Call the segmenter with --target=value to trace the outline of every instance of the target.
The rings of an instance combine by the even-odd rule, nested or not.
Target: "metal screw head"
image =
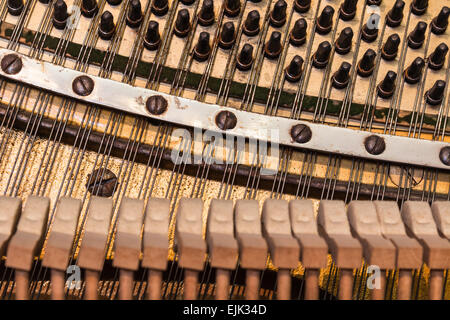
[[[86,185],[87,189],[92,195],[96,195],[102,197],[111,197],[116,189],[118,184],[117,182],[117,178],[115,174],[109,170],[105,168],[100,168],[93,171],[88,177],[88,181]]]
[[[21,58],[16,54],[6,54],[2,59],[1,64],[1,68],[4,73],[12,75],[16,74],[20,72],[23,66]]]
[[[383,138],[376,135],[373,135],[366,138],[364,143],[366,151],[371,154],[374,155],[378,155],[384,152],[386,147],[385,142]]]
[[[290,134],[293,140],[298,143],[306,143],[310,141],[312,136],[312,132],[310,128],[307,125],[303,124],[296,124],[298,125],[294,125],[291,129]]]
[[[149,112],[154,115],[160,115],[166,111],[168,106],[168,102],[167,101],[163,96],[159,95],[153,95],[148,98],[146,102],[146,107]]]
[[[222,111],[217,114],[215,121],[216,121],[216,125],[222,130],[227,130],[235,128],[235,127],[237,123],[237,118],[234,113],[233,113],[229,111]]]
[[[441,149],[439,156],[442,163],[447,166],[450,166],[450,146],[446,146]]]
[[[93,80],[89,77],[85,75],[81,76],[79,76],[74,79],[72,84],[72,88],[74,92],[78,95],[83,96],[87,96],[92,93],[95,84]]]

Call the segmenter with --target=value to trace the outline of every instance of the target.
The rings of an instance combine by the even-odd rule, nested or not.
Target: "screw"
[[[109,170],[105,168],[101,168],[93,171],[88,177],[88,181],[86,185],[89,192],[94,195],[97,195],[101,197],[111,197],[115,190],[118,185],[117,178],[115,174]]]
[[[235,128],[237,121],[235,114],[229,111],[222,111],[217,114],[215,121],[216,119],[216,125],[222,130],[227,130]]]
[[[79,76],[74,79],[72,84],[72,88],[74,92],[78,95],[83,96],[87,96],[92,93],[95,84],[93,80],[89,77],[84,75],[83,76]]]
[[[14,54],[8,54],[3,57],[3,58],[1,62],[1,70],[7,74],[13,75],[19,73],[21,70],[23,65],[21,59],[18,55]]]
[[[441,148],[441,150],[439,156],[442,163],[447,166],[450,166],[450,147],[448,146]]]
[[[166,111],[168,106],[168,102],[167,101],[163,96],[159,95],[155,95],[151,96],[147,99],[146,104],[147,109],[151,114],[156,115],[160,115]]]
[[[367,152],[373,155],[378,155],[384,152],[386,146],[383,138],[380,137],[375,135],[374,135],[367,137],[365,140],[365,148]]]
[[[291,132],[290,133],[293,140],[298,143],[306,143],[310,141],[311,140],[312,134],[311,130],[307,125],[303,124],[297,124],[291,128]]]

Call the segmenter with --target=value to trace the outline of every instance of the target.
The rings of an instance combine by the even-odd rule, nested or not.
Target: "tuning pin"
[[[331,31],[333,23],[333,19],[334,11],[333,7],[327,5],[323,10],[320,16],[318,17],[316,25],[316,30],[318,33],[323,35],[328,33]]]
[[[381,5],[382,1],[383,0],[368,0],[367,3],[369,5],[377,6]]]
[[[127,25],[131,28],[138,28],[142,22],[143,18],[141,6],[141,4],[139,0],[131,0],[126,20]]]
[[[168,11],[168,0],[154,0],[152,4],[151,11],[151,12],[157,16],[164,16]]]
[[[215,16],[214,13],[214,5],[212,0],[204,0],[200,11],[198,15],[198,23],[202,26],[209,26],[213,24]]]
[[[334,74],[332,77],[332,86],[337,89],[341,89],[346,88],[349,82],[349,74],[351,69],[351,65],[347,62],[343,62],[340,67]]]
[[[425,95],[427,103],[431,105],[437,105],[441,104],[442,101],[444,96],[444,92],[446,84],[446,82],[442,80],[437,80],[431,89],[428,90]]]
[[[226,22],[223,26],[220,34],[219,41],[218,45],[223,49],[229,49],[234,45],[235,39],[235,27],[233,23],[231,22]]]
[[[224,11],[225,15],[226,15],[229,17],[234,17],[238,15],[240,11],[240,5],[241,7],[240,0],[226,0],[225,2]]]
[[[336,42],[335,51],[339,54],[346,54],[351,51],[352,44],[353,30],[349,27],[345,27],[341,32]]]
[[[20,15],[23,10],[24,6],[23,0],[8,0],[7,3],[7,5],[8,11],[11,15],[16,16]]]
[[[389,61],[394,60],[397,55],[400,42],[400,38],[397,34],[394,34],[390,35],[382,48],[381,53],[382,58],[385,60]]]
[[[54,5],[53,22],[54,27],[57,29],[61,30],[65,28],[67,21],[69,16],[67,11],[67,7],[66,3],[62,0],[57,0]]]
[[[378,95],[382,98],[387,99],[391,97],[393,95],[395,88],[396,73],[392,71],[388,71],[383,81],[379,83],[378,88],[377,86]]]
[[[428,67],[433,70],[440,70],[443,66],[445,62],[446,56],[449,49],[447,45],[445,43],[441,43],[434,51],[430,56],[429,59]]]
[[[307,23],[305,19],[301,18],[296,21],[292,30],[291,29],[290,38],[290,43],[295,46],[299,46],[305,43],[306,42],[307,30]]]
[[[369,17],[367,21],[362,30],[362,39],[366,42],[370,43],[374,41],[377,38],[378,34],[378,23],[380,19],[379,15],[375,13],[374,13],[369,16]]]
[[[425,33],[427,26],[426,22],[420,21],[416,26],[414,30],[409,34],[408,39],[408,46],[413,49],[417,49],[421,47],[423,45],[425,37]]]
[[[418,57],[412,62],[412,63],[405,71],[405,81],[410,84],[415,84],[419,82],[421,77],[423,67],[425,66],[425,62],[422,58]]]
[[[260,24],[259,26],[260,20],[260,16],[258,11],[257,10],[253,10],[248,13],[248,14],[243,27],[243,33],[247,35],[248,36],[254,36],[258,34],[260,30]]]
[[[106,40],[110,40],[112,37],[115,31],[115,27],[113,15],[108,11],[106,11],[102,14],[98,32],[98,33],[101,39]]]
[[[269,40],[265,45],[264,49],[265,55],[267,58],[272,59],[278,58],[282,50],[281,39],[281,33],[277,31],[273,31],[271,35]]]
[[[250,69],[252,65],[253,61],[253,46],[249,44],[245,44],[242,48],[242,49],[240,53],[237,58],[236,65],[237,68],[242,71],[245,71]]]
[[[211,51],[210,42],[210,34],[207,32],[201,32],[199,36],[197,44],[194,49],[193,51],[193,55],[194,59],[200,62],[206,61],[207,60],[209,56]]]
[[[446,6],[444,6],[439,13],[438,16],[433,19],[431,25],[431,30],[434,34],[438,35],[442,34],[446,31],[448,24],[448,20],[450,12],[450,9]]]
[[[340,15],[339,15],[342,20],[347,21],[351,20],[355,17],[357,5],[358,0],[344,0],[340,7]]]
[[[273,9],[270,14],[270,24],[274,27],[280,27],[284,25],[286,21],[286,11],[287,5],[285,1],[283,0],[278,0],[275,4]]]
[[[319,69],[321,69],[325,67],[328,63],[331,51],[331,45],[328,41],[324,41],[319,44],[319,45],[316,52],[314,53],[312,61],[313,66]]]
[[[289,65],[285,70],[285,78],[290,82],[296,82],[300,80],[302,72],[302,69],[304,61],[300,56],[296,55],[295,55],[291,61]]]
[[[152,20],[150,21],[149,22],[148,27],[145,38],[144,39],[144,47],[148,49],[149,50],[154,50],[158,49],[159,46],[161,41],[159,30],[159,26],[158,22]]]
[[[294,3],[294,10],[298,12],[299,13],[306,13],[310,8],[311,4],[311,0],[295,0]]]
[[[181,9],[178,13],[175,24],[174,31],[175,35],[176,35],[181,38],[183,38],[187,36],[190,31],[191,28],[189,11],[186,9]]]
[[[416,15],[422,15],[426,12],[428,5],[428,0],[414,0],[411,6],[411,11]]]
[[[373,72],[375,66],[375,62],[376,54],[374,50],[370,49],[368,49],[363,56],[360,61],[359,61],[357,70],[358,74],[362,77],[366,77],[370,76]]]
[[[84,17],[88,18],[92,18],[93,17],[97,14],[98,10],[97,0],[83,0],[82,3],[81,9],[81,13]]]
[[[107,0],[108,4],[110,4],[112,6],[116,6],[120,4],[121,4],[122,0]]]
[[[386,17],[386,23],[388,26],[393,28],[398,26],[401,24],[403,17],[403,11],[405,4],[405,2],[401,0],[397,0],[394,5],[393,7],[388,13]]]
[[[181,1],[183,4],[188,6],[194,3],[196,1],[194,0],[181,0]]]

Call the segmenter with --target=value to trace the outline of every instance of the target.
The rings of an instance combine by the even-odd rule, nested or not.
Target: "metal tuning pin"
[[[150,21],[149,22],[148,27],[145,38],[144,39],[144,47],[149,50],[155,50],[159,48],[161,41],[159,30],[159,26],[158,22],[152,20]]]
[[[428,0],[414,0],[411,6],[411,10],[414,14],[419,16],[424,14],[426,11],[428,7]]]
[[[316,22],[316,31],[320,34],[324,35],[329,33],[331,31],[333,23],[333,19],[334,11],[333,7],[327,5],[323,10]]]
[[[367,3],[368,5],[379,6],[381,5],[382,1],[383,0],[368,0]]]
[[[289,65],[285,70],[285,75],[286,79],[290,82],[296,82],[300,80],[302,73],[303,65],[304,61],[303,58],[298,55],[295,55],[291,61]]]
[[[305,19],[303,18],[299,18],[295,23],[290,33],[290,43],[295,46],[299,46],[305,43],[306,42],[307,30],[307,23]]]
[[[388,71],[384,79],[379,83],[377,89],[379,98],[380,97],[386,99],[391,98],[395,90],[395,83],[397,75],[396,73],[392,71]]]
[[[375,62],[376,54],[374,50],[370,49],[368,49],[364,54],[360,61],[359,61],[357,69],[358,75],[362,77],[366,77],[370,76],[373,72],[375,66]]]
[[[69,16],[67,11],[67,7],[66,3],[62,0],[57,0],[54,4],[53,24],[55,28],[61,30],[65,28]]]
[[[233,23],[231,22],[226,22],[223,26],[220,34],[219,41],[219,47],[226,50],[232,48],[235,42],[235,27]]]
[[[234,17],[238,15],[241,7],[240,0],[226,0],[224,6],[224,12],[226,16],[230,17]]]
[[[311,4],[311,0],[295,0],[294,3],[294,10],[298,12],[299,13],[305,13],[308,11],[309,11]]]
[[[329,61],[331,50],[331,44],[327,41],[322,41],[324,42],[320,43],[318,47],[316,52],[314,53],[312,63],[315,68],[321,69],[325,68]]]
[[[419,82],[422,74],[422,71],[425,65],[425,61],[421,58],[417,57],[405,71],[404,78],[405,76],[405,81],[410,84],[415,84]]]
[[[152,4],[151,11],[151,12],[157,16],[164,16],[168,11],[168,0],[154,0]]]
[[[405,4],[405,2],[401,0],[397,0],[392,8],[388,13],[386,17],[386,23],[389,27],[393,28],[398,26],[401,24],[403,17],[404,16],[403,11]]]
[[[205,0],[202,5],[202,6],[198,15],[198,23],[202,26],[209,26],[213,24],[215,18],[214,11],[214,5],[212,0]]]
[[[236,66],[238,69],[242,71],[246,71],[250,69],[252,65],[253,61],[253,46],[249,44],[245,44],[237,57]]]
[[[8,0],[7,3],[8,13],[14,16],[18,16],[22,13],[24,6],[23,0]]]
[[[439,105],[441,104],[443,99],[446,85],[446,82],[442,80],[437,80],[434,84],[432,88],[427,91],[425,95],[427,103],[434,106]]]
[[[178,13],[175,24],[174,28],[174,32],[177,37],[183,38],[187,36],[190,31],[191,28],[189,11],[186,9],[181,9]]]
[[[270,24],[274,27],[280,27],[284,25],[286,21],[286,13],[287,5],[285,1],[283,0],[278,0],[275,4],[270,14]]]
[[[81,13],[84,17],[89,18],[91,18],[95,16],[98,12],[98,5],[96,0],[83,0],[82,3],[81,9]]]
[[[443,66],[445,62],[446,56],[448,52],[449,48],[448,47],[445,43],[440,43],[436,48],[429,58],[428,67],[433,70],[440,70]]]
[[[248,36],[254,36],[258,34],[260,30],[260,16],[258,11],[257,10],[253,10],[248,13],[247,17],[243,26],[243,33]]]
[[[352,46],[353,30],[349,27],[345,27],[341,32],[337,40],[336,41],[335,49],[337,53],[342,55],[347,53],[350,52]]]
[[[339,68],[334,74],[332,77],[332,86],[337,89],[343,89],[347,87],[349,82],[349,74],[351,69],[351,65],[347,62],[343,62]]]
[[[113,15],[108,11],[106,11],[102,14],[98,32],[100,38],[104,40],[110,40],[114,34],[115,30],[115,27]]]
[[[340,7],[339,14],[340,19],[347,21],[351,20],[355,17],[357,6],[357,4],[358,0],[345,0],[341,5]]]
[[[362,30],[362,34],[361,35],[363,40],[368,43],[375,41],[378,35],[378,29],[379,15],[375,13],[374,13],[369,16],[369,17],[367,21]]]
[[[194,0],[181,0],[181,1],[183,4],[188,6],[191,5],[196,1]]]
[[[126,20],[127,25],[131,28],[138,28],[142,22],[143,18],[140,0],[131,0]]]
[[[423,44],[425,39],[425,32],[427,28],[427,24],[425,22],[421,21],[419,22],[418,22],[414,30],[409,34],[408,39],[408,46],[413,49],[417,49],[421,47],[422,47]]]
[[[274,59],[278,58],[282,50],[281,39],[281,33],[277,31],[273,31],[271,35],[269,40],[265,45],[264,49],[265,57],[269,58],[270,59]]]
[[[211,50],[210,43],[210,34],[207,32],[201,32],[199,36],[197,44],[194,49],[193,53],[194,59],[200,62],[206,61],[210,55]]]
[[[107,0],[108,4],[110,4],[112,6],[116,6],[120,4],[121,4],[122,0]]]
[[[448,20],[450,12],[450,11],[449,7],[445,6],[444,6],[436,17],[432,20],[431,25],[431,30],[434,34],[438,35],[442,34],[446,31],[448,24]]]
[[[398,34],[391,34],[393,35],[389,36],[387,40],[383,46],[381,51],[381,55],[384,60],[390,61],[395,59],[397,55],[400,42],[400,38]]]

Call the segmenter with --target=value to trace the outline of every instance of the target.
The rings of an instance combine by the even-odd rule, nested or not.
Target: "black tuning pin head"
[[[241,52],[240,53],[237,58],[236,65],[237,68],[242,71],[246,71],[250,69],[252,65],[253,61],[253,46],[249,44],[245,44],[242,48]]]
[[[414,30],[409,34],[408,39],[408,46],[413,49],[417,49],[421,47],[422,47],[423,44],[425,39],[425,32],[427,28],[427,24],[423,21],[419,21],[416,26]]]
[[[248,13],[247,17],[243,26],[243,33],[247,35],[248,36],[254,36],[258,34],[260,30],[260,16],[258,11],[257,10],[253,10]]]
[[[325,68],[329,61],[331,50],[331,45],[328,41],[324,41],[319,44],[319,45],[316,51],[313,56],[312,63],[314,67],[318,69],[322,69]]]
[[[327,34],[331,31],[333,24],[333,20],[334,10],[332,6],[327,5],[323,10],[319,17],[317,18],[316,25],[316,32],[323,35]]]
[[[164,16],[168,11],[168,0],[154,0],[152,4],[151,11],[151,12],[157,16]]]
[[[209,26],[213,24],[215,18],[214,9],[214,5],[212,0],[204,0],[202,6],[198,15],[198,23],[202,26]]]
[[[378,84],[377,88],[378,96],[382,98],[386,99],[390,98],[393,94],[395,90],[395,82],[397,75],[396,73],[392,71],[388,71],[384,79]]]
[[[235,27],[233,23],[231,22],[226,22],[223,26],[220,34],[219,41],[218,45],[223,49],[231,49],[235,42]]]
[[[386,23],[389,27],[393,28],[398,26],[401,24],[403,17],[403,11],[405,4],[405,2],[401,0],[397,0],[394,5],[393,7],[388,13],[386,17]]]
[[[138,28],[142,22],[143,18],[143,17],[140,0],[131,0],[126,20],[127,25],[131,28]]]
[[[24,6],[23,0],[8,0],[7,2],[7,6],[9,14],[14,15],[12,16],[17,16],[21,14],[23,10]]]
[[[230,17],[234,17],[238,15],[241,7],[240,0],[225,0],[224,8],[224,12],[226,16]]]
[[[210,34],[207,32],[201,32],[199,36],[197,44],[194,49],[193,54],[194,59],[200,62],[206,61],[210,55],[211,50],[210,43]]]
[[[278,0],[275,4],[272,11],[270,13],[270,24],[274,27],[280,27],[284,25],[286,21],[286,13],[287,5],[285,1],[283,0]]]
[[[339,54],[344,55],[342,54],[346,54],[351,51],[352,44],[353,32],[351,28],[349,27],[345,27],[341,32],[337,40],[336,41],[335,51]]]
[[[340,19],[347,21],[351,20],[355,17],[357,6],[357,4],[358,0],[344,0],[340,7],[339,14]]]
[[[112,6],[116,6],[120,4],[121,4],[122,0],[107,0],[108,4],[110,4]]]
[[[174,30],[175,35],[181,38],[183,38],[187,36],[190,31],[191,28],[189,11],[186,9],[180,9],[178,13],[175,23]]]
[[[273,31],[271,35],[269,41],[265,44],[264,51],[265,57],[269,58],[270,59],[274,59],[278,58],[282,50],[281,39],[281,33],[277,31]]]
[[[383,46],[381,51],[381,55],[384,60],[390,61],[395,59],[397,55],[400,42],[400,38],[398,34],[393,34],[389,36],[387,40]]]
[[[363,40],[368,43],[375,41],[378,35],[378,23],[380,19],[379,15],[375,13],[374,13],[369,16],[369,17],[367,21],[362,30],[361,35]]]
[[[110,40],[114,34],[115,30],[114,18],[110,11],[105,11],[102,15],[98,31],[99,37],[104,40]]]
[[[58,0],[54,3],[53,24],[56,29],[63,30],[65,27],[69,16],[67,11],[67,7],[66,3],[62,0]]]
[[[423,15],[426,11],[428,7],[428,0],[414,0],[411,6],[411,11],[416,15]]]
[[[311,4],[311,0],[295,0],[294,3],[294,10],[299,13],[305,13],[308,11],[309,11]]]
[[[149,50],[155,50],[159,48],[161,41],[159,30],[159,26],[158,22],[152,20],[150,21],[149,22],[148,27],[145,38],[144,39],[144,47]]]
[[[299,46],[305,43],[306,42],[307,30],[307,23],[305,19],[303,18],[299,18],[295,23],[290,33],[290,43],[294,46]]]
[[[431,25],[431,30],[434,34],[438,35],[442,34],[446,31],[448,24],[448,20],[450,12],[450,9],[446,6],[444,6],[439,13],[438,16],[433,19]]]
[[[359,61],[357,70],[358,74],[362,77],[366,77],[370,76],[373,72],[375,66],[375,62],[376,54],[374,50],[370,49],[368,49],[364,54],[360,61]]]
[[[444,91],[446,86],[446,82],[442,80],[437,80],[433,86],[433,87],[428,90],[425,95],[427,103],[434,106],[437,105],[441,104],[442,101],[444,96]]]
[[[404,77],[406,82],[410,84],[415,84],[419,82],[421,77],[422,71],[425,65],[425,61],[421,58],[417,57],[405,71]]]
[[[382,2],[382,0],[368,0],[367,3],[369,5],[379,6]]]
[[[446,56],[448,52],[449,48],[448,47],[445,43],[440,43],[436,48],[432,54],[430,55],[429,60],[428,67],[433,70],[440,70],[443,66],[445,62]]]
[[[304,61],[303,58],[298,55],[295,55],[291,61],[289,65],[285,70],[285,78],[290,82],[296,82],[300,80],[302,74],[302,70]]]
[[[95,16],[98,12],[98,8],[97,1],[95,0],[83,0],[82,3],[81,9],[81,13],[84,17],[89,18],[91,18]]]
[[[341,89],[346,88],[349,82],[349,75],[351,68],[351,64],[347,62],[343,62],[339,68],[334,74],[332,77],[332,86],[337,89]]]
[[[183,4],[188,6],[194,3],[196,1],[194,0],[181,0],[181,1]]]

